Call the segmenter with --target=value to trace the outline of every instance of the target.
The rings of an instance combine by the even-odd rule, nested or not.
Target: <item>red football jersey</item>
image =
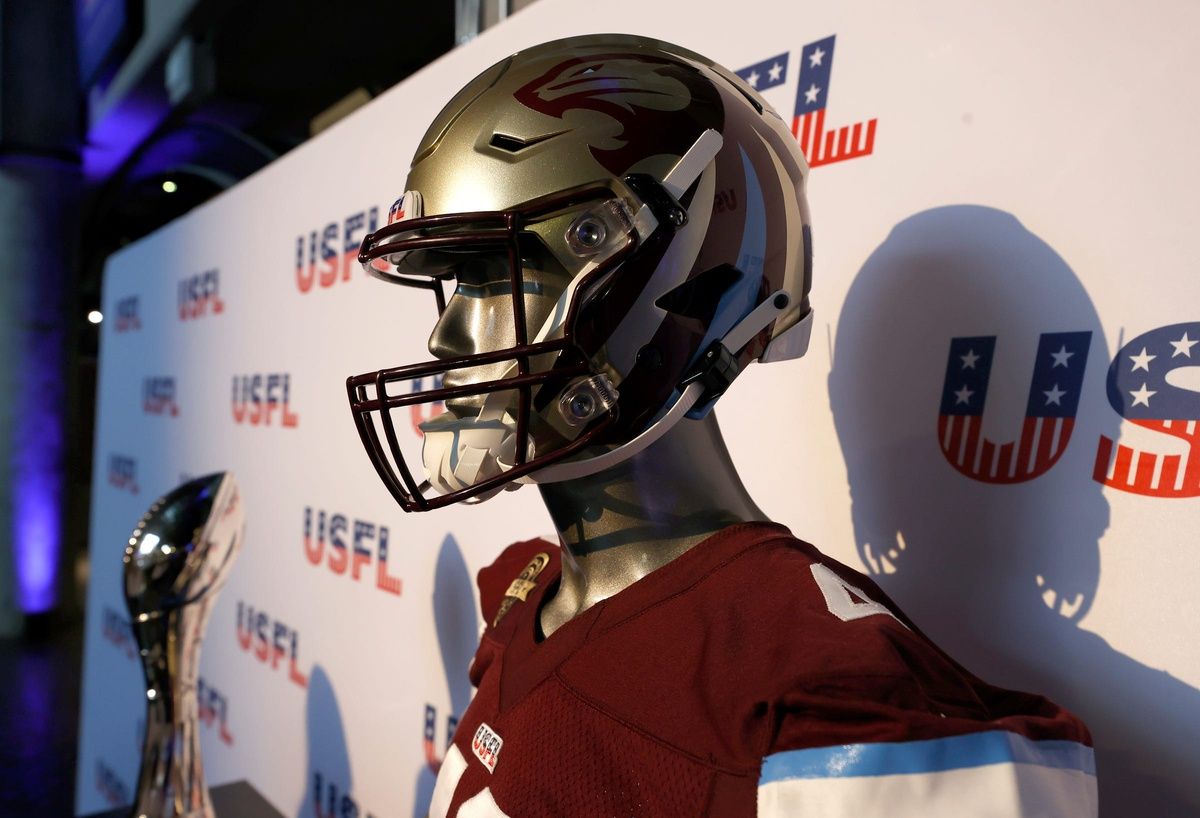
[[[751,523],[730,526],[542,639],[537,614],[559,579],[559,547],[540,539],[512,545],[478,577],[487,626],[469,673],[478,693],[464,715],[441,769],[431,805],[432,818],[571,816],[825,816],[1096,815],[1095,774],[1088,730],[1077,718],[1042,697],[989,687],[948,657],[916,629],[870,579],[821,554],[777,524]]]

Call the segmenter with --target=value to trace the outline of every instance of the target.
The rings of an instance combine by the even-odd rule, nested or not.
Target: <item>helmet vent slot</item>
[[[764,112],[763,103],[745,89],[738,85],[737,89],[755,109],[761,116]]]
[[[516,137],[500,133],[494,133],[490,141],[490,145],[508,152],[515,153],[527,146],[526,142]]]
[[[705,271],[687,280],[656,300],[655,305],[667,311],[699,320],[706,324],[711,323],[723,295],[743,277],[742,272],[732,265],[722,264]]]
[[[515,136],[498,132],[494,133],[489,141],[490,146],[509,153],[517,153],[527,148],[561,135],[565,131],[559,131],[535,136],[525,139]]]

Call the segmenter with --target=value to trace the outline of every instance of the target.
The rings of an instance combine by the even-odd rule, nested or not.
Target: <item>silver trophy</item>
[[[216,597],[242,544],[244,513],[236,482],[231,473],[218,473],[190,481],[157,500],[140,521],[129,540],[124,556],[124,590],[145,676],[147,708],[145,734],[136,795],[131,815],[135,818],[215,818],[203,772],[199,744],[197,686],[201,640]]]

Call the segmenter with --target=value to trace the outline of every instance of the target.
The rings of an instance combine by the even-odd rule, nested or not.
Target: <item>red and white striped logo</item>
[[[471,745],[474,754],[487,769],[490,773],[494,771],[503,742],[500,736],[486,723],[481,723],[474,735]]]

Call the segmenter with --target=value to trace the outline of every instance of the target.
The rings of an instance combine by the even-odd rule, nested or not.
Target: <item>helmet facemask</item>
[[[353,376],[346,383],[357,428],[379,476],[405,510],[427,510],[461,500],[485,499],[532,470],[568,457],[591,444],[615,418],[616,392],[605,372],[596,372],[586,352],[578,347],[573,330],[579,305],[602,288],[604,280],[659,224],[654,215],[623,182],[615,180],[536,200],[508,211],[421,217],[419,196],[408,194],[398,204],[403,217],[364,239],[359,259],[370,274],[389,282],[432,290],[440,318],[429,345],[437,360]],[[421,423],[421,453],[415,454],[416,437],[394,420],[395,411],[442,402],[448,411]],[[427,479],[418,483],[409,464],[419,456]],[[431,379],[440,386],[420,388]]]

